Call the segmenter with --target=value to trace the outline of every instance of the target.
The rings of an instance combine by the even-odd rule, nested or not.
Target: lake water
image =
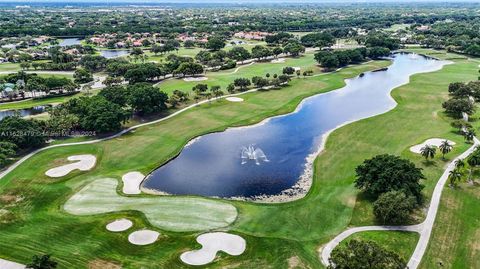
[[[8,116],[13,116],[17,114],[18,114],[22,117],[26,117],[27,116],[40,114],[46,111],[46,106],[37,106],[35,107],[34,107],[26,109],[10,110],[6,110],[0,111],[0,120]]]
[[[62,39],[62,40],[59,44],[59,46],[65,47],[68,46],[77,45],[81,43],[81,39],[77,38],[64,38],[66,39]]]
[[[252,197],[264,195],[277,195],[295,185],[311,164],[308,157],[319,150],[324,134],[343,124],[386,112],[394,107],[395,103],[390,94],[391,90],[409,81],[409,76],[418,73],[439,70],[446,62],[434,60],[415,54],[396,54],[393,58],[393,62],[387,71],[369,72],[363,75],[346,81],[346,86],[340,89],[308,98],[303,101],[295,112],[285,115],[274,117],[252,126],[240,128],[230,128],[225,131],[202,136],[189,143],[176,158],[152,172],[143,183],[143,187],[172,194],[224,197]]]
[[[128,50],[100,50],[101,57],[102,56],[106,58],[113,58],[120,57],[126,55],[127,55],[131,52]]]

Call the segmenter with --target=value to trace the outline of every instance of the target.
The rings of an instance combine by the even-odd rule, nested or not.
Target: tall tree
[[[373,211],[376,218],[383,224],[404,224],[408,222],[411,213],[417,205],[414,197],[408,196],[402,191],[389,191],[379,196],[379,198],[374,202],[373,207],[374,205]]]
[[[456,183],[461,180],[462,176],[462,174],[459,169],[454,169],[449,172],[448,180],[449,179],[451,187],[452,186],[456,186]]]
[[[423,185],[420,184],[420,180],[425,178],[421,169],[416,167],[413,163],[408,160],[399,158],[398,156],[383,154],[385,155],[378,155],[370,159],[365,160],[363,163],[356,168],[356,173],[355,186],[370,195],[375,199],[383,193],[394,190],[402,190],[407,195],[416,197],[418,203],[422,203],[422,193]]]
[[[149,114],[163,110],[167,108],[166,103],[168,100],[167,94],[161,91],[157,88],[147,83],[139,83],[132,85],[128,86],[128,90],[129,94],[128,103],[136,112],[142,115]]]
[[[467,162],[469,166],[469,173],[468,177],[469,181],[473,183],[473,171],[476,167],[480,165],[480,148],[477,147],[475,151],[468,157]]]
[[[442,158],[445,159],[445,155],[449,153],[453,148],[453,147],[449,142],[448,140],[444,140],[439,147],[439,149],[442,154]]]
[[[217,51],[225,47],[225,43],[223,39],[220,37],[219,37],[214,36],[210,37],[205,45],[206,48],[213,51]]]
[[[362,241],[353,239],[343,246],[339,246],[332,251],[330,259],[329,258],[330,264],[329,269],[406,269],[406,262],[397,254],[383,248],[373,241]]]

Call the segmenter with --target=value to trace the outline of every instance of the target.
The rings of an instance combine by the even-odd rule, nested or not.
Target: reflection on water
[[[65,47],[68,46],[77,45],[81,43],[81,39],[77,38],[64,38],[66,39],[62,39],[62,40],[59,44],[59,46]]]
[[[22,117],[26,117],[27,116],[40,114],[46,111],[47,106],[38,106],[34,107],[26,109],[10,110],[6,110],[0,111],[0,120],[8,116],[11,116],[18,115]]]
[[[316,152],[320,146],[323,134],[342,124],[388,111],[396,105],[389,93],[392,89],[408,82],[409,76],[416,73],[437,70],[446,63],[421,57],[399,54],[394,57],[392,65],[384,72],[368,72],[363,76],[348,80],[346,86],[342,89],[319,95],[306,99],[294,113],[271,118],[259,124],[245,128],[232,128],[222,132],[210,134],[201,137],[183,149],[179,156],[154,171],[144,183],[144,187],[174,194],[190,194],[208,196],[231,197],[238,196],[249,197],[261,195],[275,195],[294,186],[306,169],[308,155]],[[255,159],[262,159],[268,155],[268,162],[258,163]],[[262,153],[256,152],[255,148],[260,148]],[[249,149],[249,145],[256,145]]]
[[[106,58],[114,58],[126,55],[128,55],[130,51],[128,50],[100,50],[101,57],[102,56]]]

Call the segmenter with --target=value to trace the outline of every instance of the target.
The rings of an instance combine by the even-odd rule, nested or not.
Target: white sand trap
[[[438,147],[442,144],[442,142],[446,140],[447,139],[435,138],[430,138],[432,139],[428,139],[424,142],[420,144],[410,147],[410,151],[416,153],[420,154],[421,153],[421,149],[426,145],[428,145]],[[448,141],[450,145],[455,145],[456,143],[452,141],[448,140],[446,141]]]
[[[140,185],[143,180],[145,176],[142,173],[138,172],[130,172],[122,176],[123,186],[123,193],[128,194],[141,194]]]
[[[203,234],[197,237],[197,242],[201,244],[202,248],[198,250],[189,251],[183,253],[180,257],[183,262],[190,265],[204,265],[212,262],[215,258],[218,251],[222,251],[230,255],[236,256],[240,255],[245,251],[246,247],[246,241],[241,237],[237,235],[230,234],[222,232],[216,232],[210,233]]]
[[[281,58],[277,59],[271,60],[271,63],[284,63],[285,61],[285,59],[284,58]]]
[[[244,100],[244,99],[237,97],[227,97],[226,100],[232,102],[243,102]]]
[[[189,77],[182,79],[187,82],[203,81],[208,80],[208,78],[206,77]]]
[[[120,232],[125,231],[132,227],[133,225],[132,221],[131,221],[127,219],[118,219],[120,220],[116,220],[106,225],[106,229],[109,231],[114,232]]]
[[[301,70],[301,68],[299,67],[293,67],[294,70],[297,71]]]
[[[159,233],[155,231],[147,230],[139,230],[141,231],[136,231],[132,233],[128,236],[128,241],[133,244],[138,245],[146,245],[154,243],[158,238],[159,237]]]
[[[74,155],[76,156],[72,156],[68,157],[68,161],[76,161],[78,162],[68,164],[54,168],[51,169],[45,172],[45,175],[54,178],[62,177],[67,175],[71,172],[75,170],[86,171],[91,170],[95,165],[96,161],[96,157],[93,155]]]

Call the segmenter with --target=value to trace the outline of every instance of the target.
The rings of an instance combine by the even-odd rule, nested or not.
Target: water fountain
[[[406,54],[397,54],[393,59],[392,65],[385,72],[365,73],[365,77],[346,80],[346,86],[340,89],[313,96],[304,100],[294,112],[274,117],[255,125],[239,128],[233,127],[221,132],[216,132],[202,136],[183,149],[178,156],[157,169],[144,181],[142,187],[177,195],[196,195],[227,198],[252,198],[264,201],[268,200],[260,197],[281,195],[281,201],[290,201],[304,196],[312,181],[311,170],[313,166],[311,156],[316,156],[327,134],[338,126],[386,112],[395,107],[395,102],[390,95],[391,90],[408,82],[411,75],[422,72],[429,72],[440,69],[446,62],[420,57],[414,61]],[[296,195],[297,186],[306,186],[297,193],[301,195]],[[287,192],[293,194],[283,196]],[[264,162],[267,158],[271,162]]]
[[[254,160],[257,165],[260,165],[260,161],[266,162],[270,162],[266,156],[263,151],[259,148],[255,148],[252,144],[247,147],[242,147],[241,156],[242,161],[241,165],[246,163],[250,160]]]

